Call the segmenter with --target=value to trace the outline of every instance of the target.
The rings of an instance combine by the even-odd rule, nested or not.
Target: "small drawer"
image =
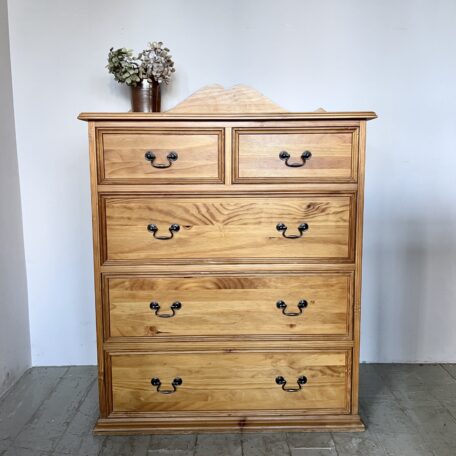
[[[182,353],[117,353],[111,355],[112,407],[114,413],[136,412],[141,413],[159,412],[265,410],[299,411],[304,414],[348,413],[350,405],[350,374],[351,352],[347,350],[325,350],[277,352],[258,348],[255,352],[223,350],[216,352]]]
[[[318,338],[330,336],[348,338],[351,334],[351,312],[353,280],[352,273],[308,273],[299,275],[269,274],[241,276],[199,276],[171,277],[131,276],[107,276],[104,281],[109,319],[109,332],[106,337],[144,337],[156,339],[172,336],[232,336],[255,335],[304,336],[308,338]]]
[[[251,129],[239,128],[233,130],[233,183],[305,183],[320,182],[351,183],[357,181],[358,129],[299,128],[283,129]]]
[[[106,184],[162,184],[223,183],[224,179],[224,129],[159,129],[147,128],[135,129],[97,129],[99,166],[99,182]]]
[[[289,261],[338,262],[348,262],[353,260],[353,195],[328,196],[236,197],[158,197],[145,196],[103,196],[102,215],[105,219],[105,240],[103,259],[108,263],[124,262],[143,263],[164,262],[186,262],[190,260],[208,260],[212,262],[285,262]]]

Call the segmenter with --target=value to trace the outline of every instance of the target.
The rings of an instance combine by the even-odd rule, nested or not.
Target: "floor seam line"
[[[455,376],[447,369],[445,364],[439,364],[450,376],[451,377],[456,380],[456,376]]]

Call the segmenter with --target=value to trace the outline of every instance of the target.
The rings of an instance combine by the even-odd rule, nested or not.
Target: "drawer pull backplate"
[[[158,229],[157,225],[153,224],[149,224],[147,227],[147,230],[152,233],[153,233],[154,238],[160,240],[168,240],[173,238],[175,232],[176,234],[180,229],[180,225],[176,224],[174,224],[170,225],[168,229],[170,233],[170,236],[157,236]]]
[[[286,392],[297,392],[301,390],[302,386],[306,384],[308,379],[304,376],[302,376],[298,377],[297,382],[298,388],[286,388],[286,386],[287,382],[283,376],[277,376],[275,380],[277,384],[282,386],[282,389]]]
[[[289,163],[290,155],[287,151],[281,151],[279,154],[279,158],[284,161],[286,166],[295,168],[304,166],[307,160],[311,158],[312,155],[310,151],[304,151],[301,155],[301,162],[299,162]]]
[[[170,318],[175,316],[177,310],[181,309],[183,307],[182,306],[181,302],[177,301],[173,302],[170,308],[172,312],[171,314],[159,314],[160,308],[161,308],[159,303],[154,301],[150,303],[150,308],[155,311],[155,315],[161,318]]]
[[[305,300],[300,300],[297,305],[299,312],[286,312],[287,306],[287,304],[282,300],[280,300],[276,302],[276,306],[277,308],[282,310],[283,315],[292,317],[294,316],[298,316],[302,314],[302,310],[308,306],[308,302]]]
[[[156,391],[162,394],[171,394],[177,391],[177,386],[181,386],[183,382],[181,378],[177,377],[173,379],[171,385],[173,389],[171,390],[161,390],[161,384],[162,384],[159,378],[155,377],[151,379],[151,382],[152,386],[156,387]]]
[[[163,169],[168,168],[172,166],[173,162],[177,161],[178,157],[177,153],[173,151],[169,153],[166,157],[168,161],[168,163],[155,163],[156,157],[156,155],[151,151],[149,151],[145,153],[145,159],[149,161],[154,168]]]
[[[283,237],[290,239],[296,239],[302,237],[303,233],[309,229],[309,225],[307,223],[303,223],[298,226],[299,235],[287,235],[286,232],[288,228],[285,224],[279,222],[276,226],[277,231],[281,232]]]

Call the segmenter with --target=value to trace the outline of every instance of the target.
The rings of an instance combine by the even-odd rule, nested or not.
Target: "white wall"
[[[0,396],[14,383],[31,364],[31,358],[25,263],[22,224],[20,192],[15,133],[10,61],[9,49],[7,4],[6,0],[0,0],[0,142],[1,146],[0,153]]]
[[[289,110],[312,110],[321,106],[329,110],[377,110],[379,119],[369,123],[368,144],[362,334],[362,359],[368,361],[456,361],[456,220],[455,199],[456,133],[454,111],[456,104],[456,2],[451,0],[349,1],[282,0],[180,1],[60,0],[10,0],[10,31],[16,119],[30,306],[33,364],[95,363],[95,347],[88,159],[86,125],[75,118],[80,111],[125,111],[129,109],[128,92],[112,80],[104,68],[110,46],[140,49],[150,40],[163,40],[172,50],[177,70],[172,86],[164,94],[164,108],[170,107],[201,86],[215,82],[227,85],[243,83],[253,86]]]

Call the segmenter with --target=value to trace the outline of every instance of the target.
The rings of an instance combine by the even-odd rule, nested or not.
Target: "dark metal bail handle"
[[[172,312],[171,314],[159,314],[160,308],[161,308],[159,303],[154,301],[153,300],[150,304],[150,308],[155,311],[155,315],[161,318],[170,318],[175,316],[176,315],[176,311],[182,308],[182,306],[181,302],[177,301],[173,302],[170,308]]]
[[[151,382],[152,386],[156,387],[156,391],[162,394],[171,394],[177,391],[177,386],[181,386],[183,382],[181,378],[177,377],[173,379],[171,385],[173,389],[171,390],[162,390],[161,387],[162,384],[159,378],[155,377],[151,379]]]
[[[152,151],[147,151],[145,154],[145,159],[151,162],[151,166],[161,169],[168,168],[178,159],[178,155],[177,153],[173,151],[169,153],[166,157],[168,161],[169,162],[164,164],[162,163],[155,164],[156,156]]]
[[[157,225],[153,224],[149,224],[147,227],[147,230],[152,233],[153,233],[154,238],[160,240],[168,240],[173,238],[174,234],[175,233],[179,232],[180,229],[180,225],[176,224],[174,224],[170,225],[168,229],[170,233],[170,236],[157,236],[158,229]]]
[[[303,223],[298,226],[299,235],[287,235],[286,232],[288,228],[285,224],[279,222],[276,226],[277,231],[282,232],[282,236],[289,239],[296,239],[302,237],[303,233],[309,229],[309,225],[307,223]]]
[[[275,380],[278,385],[281,385],[282,389],[286,392],[297,392],[301,390],[302,386],[306,384],[307,382],[307,377],[303,376],[298,377],[297,382],[298,388],[286,388],[287,381],[286,380],[283,376],[277,376]]]
[[[300,300],[297,305],[299,312],[286,312],[287,306],[287,304],[282,300],[280,300],[276,302],[276,306],[277,308],[282,310],[283,315],[292,317],[301,315],[304,308],[308,307],[308,302],[305,300]]]
[[[301,162],[299,162],[289,163],[289,159],[291,158],[290,154],[286,151],[281,151],[279,154],[279,158],[284,161],[286,166],[295,168],[304,166],[307,160],[311,158],[312,155],[310,151],[305,151],[301,154],[300,159],[301,157]]]

